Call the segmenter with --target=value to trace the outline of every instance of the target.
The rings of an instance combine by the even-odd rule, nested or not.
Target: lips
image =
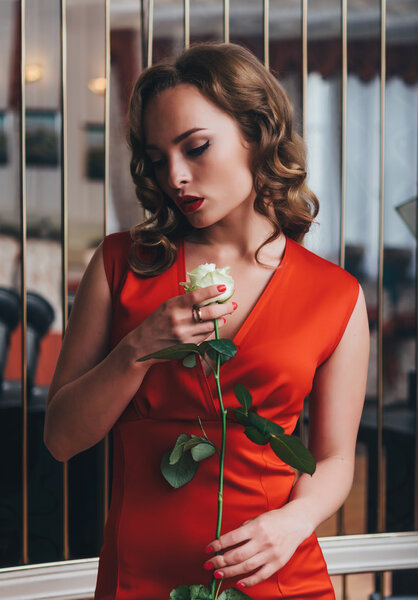
[[[204,202],[204,198],[189,195],[185,195],[178,198],[179,205],[181,209],[184,213],[189,213],[193,212],[199,208],[202,204]]]

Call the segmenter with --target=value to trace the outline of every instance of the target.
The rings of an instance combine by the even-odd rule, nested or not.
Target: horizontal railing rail
[[[405,533],[392,533],[328,537],[318,539],[331,575],[345,575],[358,573],[379,572],[418,568],[418,532],[409,532]],[[98,557],[89,559],[75,560],[0,569],[0,597],[9,600],[89,600],[93,598],[98,566]]]

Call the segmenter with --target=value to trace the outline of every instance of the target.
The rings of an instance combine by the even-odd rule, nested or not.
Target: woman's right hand
[[[213,285],[168,299],[137,327],[126,336],[125,341],[135,349],[139,358],[170,346],[183,343],[194,343],[199,344],[209,337],[214,331],[214,319],[218,319],[218,325],[220,329],[225,323],[224,316],[233,313],[237,306],[235,302],[230,301],[220,304],[213,304],[199,308],[202,322],[196,323],[193,317],[193,305],[198,305],[208,299],[219,295],[224,291],[224,286]],[[157,362],[157,359],[152,359],[152,362]]]

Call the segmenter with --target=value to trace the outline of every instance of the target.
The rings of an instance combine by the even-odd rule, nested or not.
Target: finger
[[[215,304],[206,306],[200,308],[200,312],[203,320],[211,320],[218,319],[223,316],[228,314],[232,314],[237,306],[237,304],[231,301],[223,304]]]
[[[211,547],[214,552],[219,552],[233,546],[240,544],[249,540],[251,536],[250,531],[250,525],[242,526],[223,535],[217,539],[212,541],[207,547]]]
[[[213,321],[203,321],[199,324],[194,323],[190,328],[190,334],[195,341],[201,338],[205,339],[209,337],[214,332],[215,328]],[[218,326],[220,330],[226,323],[226,319],[222,318],[218,318]]]
[[[222,285],[213,285],[203,288],[198,289],[185,295],[185,297],[187,300],[187,304],[191,306],[194,304],[199,304],[211,298],[215,299],[216,302],[216,297],[220,295],[226,291],[226,286]]]
[[[221,317],[217,319],[218,323],[218,327],[220,328],[224,326],[226,323],[226,319],[223,317]]]
[[[252,540],[222,554],[216,555],[209,559],[205,564],[205,568],[209,568],[209,563],[215,570],[219,569],[223,570],[223,568],[234,565],[240,564],[252,557],[260,552],[260,546],[256,541]]]
[[[220,568],[215,570],[214,575],[216,579],[234,577],[248,574],[262,567],[264,567],[267,561],[267,556],[265,552],[261,552],[236,565],[229,566]]]
[[[248,577],[243,578],[235,585],[240,589],[250,587],[258,584],[266,580],[270,577],[280,568],[275,565],[271,563],[267,563],[262,567],[255,573]]]

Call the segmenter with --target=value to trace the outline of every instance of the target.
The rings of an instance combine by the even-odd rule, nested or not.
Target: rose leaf
[[[277,424],[272,421],[261,416],[257,413],[253,411],[248,413],[250,424],[257,428],[260,432],[264,435],[270,434],[279,435],[283,434],[284,430],[281,426]]]
[[[246,389],[244,385],[237,383],[234,387],[234,393],[237,399],[247,412],[251,408],[252,402],[252,398],[250,392]]]
[[[162,474],[168,483],[173,487],[177,489],[183,486],[192,480],[198,468],[198,463],[194,461],[190,453],[191,452],[184,452],[177,463],[171,466],[169,460],[170,458],[171,450],[169,450],[163,454],[161,462],[161,470]]]
[[[190,587],[189,585],[190,591],[190,600],[211,600],[211,594],[210,592],[205,586],[201,585],[191,585]]]
[[[247,426],[249,423],[249,418],[244,408],[240,407],[238,407],[235,411],[235,415],[237,419],[238,422],[242,425]]]
[[[221,338],[221,339],[208,340],[207,342],[209,346],[210,346],[217,352],[231,358],[237,353],[237,348],[235,344],[229,339],[225,339]]]
[[[216,452],[216,448],[213,443],[205,441],[194,446],[191,450],[191,454],[194,460],[198,462],[211,456]]]
[[[177,439],[176,443],[170,455],[169,460],[170,465],[176,464],[180,459],[183,453],[185,443],[189,440],[189,436],[186,434],[180,434]]]
[[[277,456],[284,462],[294,468],[311,475],[315,472],[316,464],[314,457],[297,437],[288,435],[282,434],[280,435],[272,435],[270,441],[271,447]]]
[[[170,595],[169,600],[190,600],[190,586],[184,585],[182,585],[177,587],[170,592]]]
[[[184,358],[182,362],[183,366],[187,367],[188,368],[192,368],[196,366],[196,354],[194,353],[190,353]]]
[[[170,595],[169,600],[212,600],[211,593],[205,586],[201,585],[181,585],[171,591]]]
[[[270,440],[270,434],[263,435],[257,428],[251,425],[247,425],[244,432],[251,441],[255,443],[260,445],[264,445],[268,443]]]

